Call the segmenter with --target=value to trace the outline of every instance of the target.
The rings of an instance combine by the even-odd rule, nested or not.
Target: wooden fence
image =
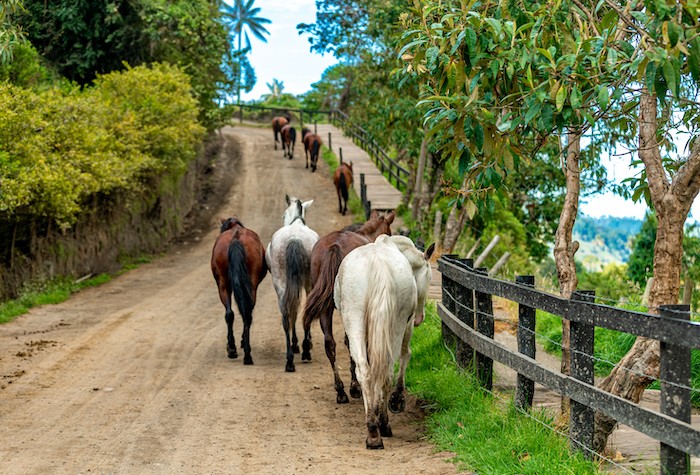
[[[460,259],[455,255],[443,255],[438,261],[438,269],[442,275],[442,303],[438,305],[438,313],[442,321],[443,337],[449,345],[456,346],[456,361],[462,368],[474,368],[482,386],[491,391],[493,359],[515,370],[518,374],[514,405],[527,410],[532,404],[535,382],[571,399],[569,437],[572,450],[580,450],[588,458],[593,457],[594,411],[598,411],[659,441],[662,474],[678,475],[689,473],[689,454],[700,457],[700,432],[690,426],[691,406],[691,349],[700,349],[700,323],[689,321],[690,309],[685,305],[662,306],[659,316],[593,303],[593,292],[577,292],[569,299],[535,290],[533,276],[521,276],[510,282],[488,276],[484,269],[474,269],[472,259]],[[660,412],[650,410],[597,388],[594,384],[594,327],[606,328],[660,341],[661,355],[660,367],[661,397]],[[537,309],[571,320],[571,377],[550,369],[535,360],[535,317]],[[494,321],[491,299],[494,295],[519,303],[519,321],[517,330],[518,352],[514,351],[494,341]]]
[[[324,111],[318,110],[279,108],[240,104],[240,121],[243,121],[243,109],[249,109],[268,110],[283,113],[298,113],[300,122],[304,126],[304,114],[311,122],[315,116],[324,115],[328,117],[328,121],[335,124],[359,146],[367,153],[382,173],[387,173],[389,181],[392,184],[392,179],[397,189],[405,191],[407,184],[407,179],[410,175],[410,171],[403,167],[390,157],[387,153],[367,131],[353,122],[348,115],[337,109],[333,109]]]

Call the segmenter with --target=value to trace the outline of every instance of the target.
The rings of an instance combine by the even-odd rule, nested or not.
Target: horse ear
[[[226,219],[224,216],[221,216],[220,219],[222,224],[226,221],[227,217]]]
[[[371,212],[370,217],[370,219],[377,219],[379,216],[377,209],[373,209]]]
[[[430,259],[435,249],[435,243],[432,243],[425,252],[424,254],[424,258],[426,261]]]
[[[390,225],[394,221],[395,217],[395,211],[391,211],[388,215],[385,216],[385,221]]]
[[[291,205],[291,201],[289,196],[288,195],[287,193],[285,196],[287,204],[290,205]]]
[[[313,202],[314,201],[313,199],[302,203],[302,205],[303,209],[307,209]]]

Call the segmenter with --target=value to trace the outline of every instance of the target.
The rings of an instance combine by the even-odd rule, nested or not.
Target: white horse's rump
[[[310,256],[314,245],[319,238],[318,234],[305,225],[304,213],[313,200],[302,203],[299,199],[287,197],[288,207],[285,211],[283,217],[285,225],[274,234],[267,248],[266,260],[272,275],[272,281],[278,297],[278,304],[283,317],[283,325],[285,330],[287,343],[287,358],[286,371],[294,372],[293,353],[299,353],[298,340],[295,327],[301,296],[302,287],[308,295],[311,289],[310,264]],[[310,359],[310,346],[304,349],[303,359]]]
[[[368,431],[367,448],[383,448],[381,436],[392,436],[387,410],[390,404],[393,412],[401,412],[405,406],[403,395],[405,371],[410,357],[410,344],[414,323],[419,324],[422,319],[431,275],[429,261],[434,245],[424,254],[417,251],[410,239],[400,236],[379,236],[375,242],[355,249],[346,256],[339,269],[335,284],[334,295],[335,304],[342,316],[349,343],[351,355],[357,364],[357,376],[362,388]],[[389,400],[388,396],[393,380],[393,368],[400,354],[401,361],[396,389]]]

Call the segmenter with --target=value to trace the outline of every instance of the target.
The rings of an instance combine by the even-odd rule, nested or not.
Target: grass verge
[[[568,440],[498,399],[490,395],[485,395],[471,375],[458,369],[442,342],[440,321],[435,312],[435,304],[431,303],[426,309],[426,319],[422,325],[416,328],[411,345],[413,354],[407,374],[407,387],[415,396],[432,401],[432,412],[426,420],[428,438],[439,450],[452,452],[456,454],[453,460],[460,468],[470,470],[482,475],[495,475],[514,474],[531,475],[547,473],[568,474],[600,474],[598,464],[586,460],[579,455],[570,455]],[[554,417],[545,412],[533,410],[532,415],[539,420],[551,425]]]

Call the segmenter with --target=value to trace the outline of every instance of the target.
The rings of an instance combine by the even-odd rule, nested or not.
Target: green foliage
[[[179,68],[156,63],[152,68],[142,66],[98,77],[93,88],[60,90],[56,89],[36,92],[6,83],[0,85],[0,99],[4,112],[0,117],[0,211],[6,217],[23,214],[51,217],[64,227],[74,222],[84,199],[95,193],[107,194],[114,190],[133,191],[140,189],[144,179],[150,174],[168,171],[180,174],[195,155],[195,146],[202,137],[203,129],[197,122],[197,109],[188,78]]]
[[[646,216],[638,235],[633,239],[632,246],[633,250],[629,260],[628,273],[629,278],[641,287],[645,287],[647,279],[653,275],[653,262],[654,248],[656,239],[657,219],[653,213],[648,213]]]
[[[64,301],[73,293],[82,289],[102,284],[111,280],[111,276],[103,274],[76,283],[70,278],[59,278],[44,282],[26,283],[20,294],[19,298],[5,302],[0,305],[0,323],[6,323],[27,312],[30,308],[41,305],[59,303]]]
[[[116,0],[48,0],[48,2],[27,2],[25,13],[18,17],[29,38],[40,54],[59,74],[82,85],[89,84],[97,75],[124,69],[125,62],[134,66],[156,62],[165,62],[182,67],[190,75],[192,87],[199,101],[200,121],[209,129],[222,120],[218,106],[219,92],[229,83],[239,77],[238,66],[229,48],[228,32],[221,19],[217,2],[209,0],[140,0],[132,1]]]
[[[15,46],[12,61],[5,64],[0,64],[0,82],[8,82],[14,85],[27,88],[45,89],[54,84],[59,82],[57,75],[44,65],[44,63],[34,47],[29,43],[26,42]]]
[[[618,263],[627,261],[632,250],[631,243],[632,238],[641,230],[642,221],[634,218],[623,218],[610,216],[594,218],[579,213],[573,229],[573,239],[578,241],[582,244],[575,257],[585,260],[586,256],[586,243],[594,247],[594,259],[599,264],[606,264],[613,260]],[[610,256],[603,256],[600,252],[606,252]]]
[[[579,455],[571,455],[568,449],[568,440],[492,396],[484,394],[471,374],[458,369],[442,343],[440,323],[432,303],[426,309],[426,318],[423,324],[415,329],[411,345],[413,352],[406,379],[408,391],[432,402],[433,410],[427,418],[428,439],[437,446],[437,450],[446,450],[455,453],[454,462],[464,469],[486,475],[518,474],[529,475],[548,473],[589,474],[599,473],[595,463],[586,461]],[[533,411],[533,416],[551,425],[554,416],[544,411]]]
[[[14,48],[21,44],[24,40],[24,34],[21,28],[13,21],[12,16],[16,14],[23,9],[22,0],[0,0],[0,66],[4,65],[13,60]]]

